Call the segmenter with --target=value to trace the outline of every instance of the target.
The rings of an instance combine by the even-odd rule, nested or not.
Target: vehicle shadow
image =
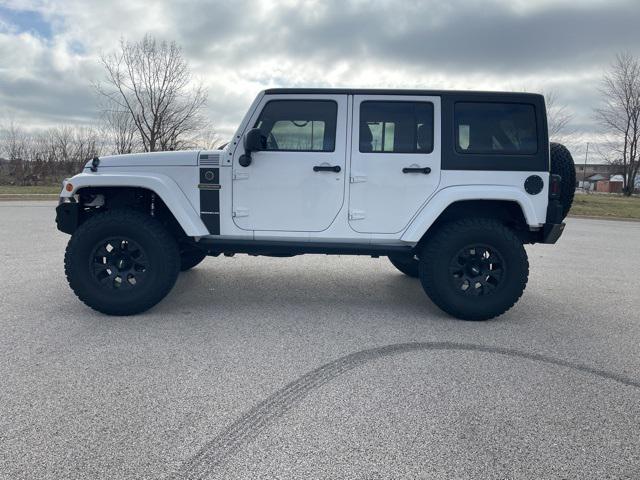
[[[366,271],[351,270],[347,272],[328,269],[298,269],[291,262],[272,269],[265,269],[259,264],[243,268],[211,267],[198,268],[182,273],[170,295],[152,310],[168,313],[186,309],[209,310],[220,313],[259,308],[275,312],[300,310],[317,311],[327,310],[335,313],[341,310],[349,312],[368,310],[380,314],[384,312],[399,315],[434,315],[446,317],[429,299],[424,292],[418,279],[408,277],[384,266]]]

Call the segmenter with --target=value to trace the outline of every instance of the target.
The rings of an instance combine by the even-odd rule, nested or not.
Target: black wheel
[[[207,253],[201,250],[194,248],[186,248],[180,250],[180,271],[186,271],[196,266],[202,262],[206,257]]]
[[[528,259],[522,243],[513,231],[495,220],[487,219],[463,219],[444,226],[427,241],[420,257],[420,277],[423,288],[432,301],[443,310],[453,316],[465,320],[487,320],[503,314],[517,302],[525,289],[528,278]]]
[[[550,143],[551,173],[556,174],[561,176],[561,187],[560,200],[563,210],[563,219],[568,213],[572,205],[576,187],[575,165],[571,154],[567,148],[561,144],[557,143]]]
[[[112,315],[131,315],[147,310],[164,298],[174,285],[180,268],[180,257],[177,242],[157,220],[141,212],[122,210],[112,210],[92,217],[79,227],[69,241],[65,255],[65,272],[70,286],[79,299],[95,310]]]
[[[408,276],[415,278],[419,278],[419,260],[413,255],[390,255],[388,258],[393,265],[401,272]]]

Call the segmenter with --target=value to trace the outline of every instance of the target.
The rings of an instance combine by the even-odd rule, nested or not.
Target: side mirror
[[[264,136],[259,128],[253,128],[246,133],[244,137],[244,147],[245,153],[240,157],[239,162],[241,166],[246,167],[250,165],[252,160],[251,155],[252,152],[264,150],[266,149],[266,137]]]

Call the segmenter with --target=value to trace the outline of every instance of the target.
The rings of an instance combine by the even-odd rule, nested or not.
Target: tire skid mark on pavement
[[[456,351],[488,353],[520,358],[571,369],[616,382],[626,386],[640,388],[640,381],[600,369],[535,353],[506,348],[451,342],[418,342],[389,345],[365,350],[346,355],[309,372],[288,384],[246,412],[222,432],[203,446],[194,456],[184,462],[175,478],[192,480],[208,478],[243,446],[258,436],[275,420],[283,416],[311,392],[347,372],[374,360],[389,356],[418,351]]]

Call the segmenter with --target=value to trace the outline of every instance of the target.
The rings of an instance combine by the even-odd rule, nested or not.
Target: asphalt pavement
[[[438,310],[423,293],[418,281],[401,275],[385,258],[311,255],[284,259],[255,257],[210,258],[192,271],[182,274],[170,295],[149,312],[133,317],[108,317],[91,310],[74,297],[63,274],[63,253],[68,237],[55,229],[53,202],[1,202],[0,213],[0,479],[233,479],[385,479],[389,478],[462,479],[640,478],[640,222],[571,219],[559,244],[527,247],[532,271],[524,296],[512,310],[495,320],[477,323],[455,320]]]

